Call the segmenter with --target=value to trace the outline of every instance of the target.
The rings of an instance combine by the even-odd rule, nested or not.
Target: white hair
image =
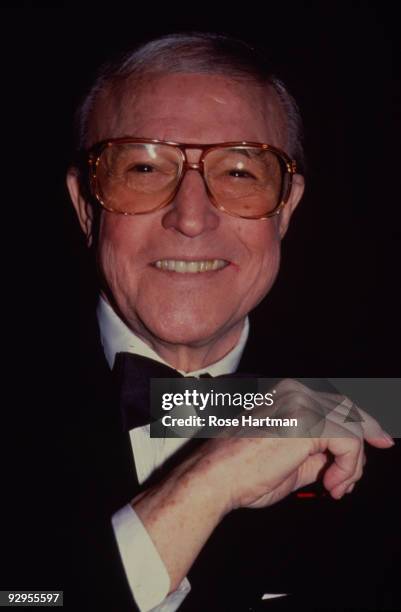
[[[302,141],[302,122],[297,104],[284,83],[273,75],[268,61],[261,52],[242,40],[219,34],[196,32],[186,32],[166,35],[139,45],[101,67],[94,82],[84,98],[76,113],[75,120],[75,132],[77,149],[82,151],[87,145],[90,121],[100,93],[124,83],[129,79],[130,83],[137,82],[153,73],[195,73],[218,74],[240,79],[247,79],[272,88],[276,93],[280,104],[286,118],[286,131],[287,153],[296,160],[300,171],[304,168],[305,162]]]

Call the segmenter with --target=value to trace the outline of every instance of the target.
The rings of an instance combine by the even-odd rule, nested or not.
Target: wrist
[[[197,457],[192,457],[170,473],[164,481],[148,489],[133,500],[131,504],[155,545],[170,577],[170,590],[175,590],[187,573],[202,547],[225,514],[226,506],[224,499],[215,487],[215,482],[211,477],[203,462]]]
[[[202,492],[200,497],[203,505],[205,499],[209,508],[215,513],[217,522],[219,522],[232,510],[234,506],[231,494],[231,484],[228,480],[224,462],[215,453],[205,452],[202,446],[199,453],[193,456],[191,465],[187,466],[187,473],[190,478],[191,484],[196,490]],[[208,442],[204,449],[208,448]]]
[[[228,496],[224,494],[226,489],[218,477],[218,471],[209,459],[204,457],[199,453],[195,453],[177,467],[161,482],[140,493],[131,501],[131,505],[142,520],[147,521],[148,517],[158,515],[161,509],[172,505],[184,507],[190,512],[199,508],[208,513],[210,521],[216,524],[232,509]]]

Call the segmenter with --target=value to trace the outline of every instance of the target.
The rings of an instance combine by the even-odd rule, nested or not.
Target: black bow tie
[[[150,378],[183,378],[184,376],[174,369],[152,359],[128,352],[121,352],[116,355],[113,371],[114,382],[124,430],[128,431],[135,428],[149,424],[153,419],[150,413]],[[221,375],[214,378],[258,378],[258,374],[252,373],[236,372],[232,374]],[[201,374],[199,378],[212,378],[211,374]]]
[[[127,431],[148,424],[153,420],[150,414],[150,378],[179,378],[184,377],[178,371],[152,359],[135,354],[126,352],[121,352],[116,355],[113,371],[114,382],[118,398],[118,402],[122,418],[123,429]],[[210,374],[202,374],[201,377],[211,377]]]

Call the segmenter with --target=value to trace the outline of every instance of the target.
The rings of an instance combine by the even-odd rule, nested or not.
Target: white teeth
[[[194,261],[172,260],[159,260],[155,262],[155,266],[160,269],[178,272],[179,273],[196,273],[221,269],[228,265],[227,261],[219,259],[212,260]]]

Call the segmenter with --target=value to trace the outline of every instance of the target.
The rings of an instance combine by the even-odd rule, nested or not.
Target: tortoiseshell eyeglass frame
[[[148,214],[167,206],[176,196],[187,170],[194,170],[200,172],[204,182],[209,199],[216,208],[232,216],[248,219],[267,219],[278,214],[287,202],[291,191],[293,176],[297,170],[296,160],[292,159],[282,150],[266,143],[262,143],[246,141],[238,141],[207,144],[182,143],[152,139],[129,137],[122,137],[103,140],[92,146],[86,153],[89,166],[91,192],[102,207],[111,212],[126,215]],[[151,210],[143,212],[125,212],[108,207],[102,200],[98,192],[97,179],[97,169],[101,155],[106,148],[111,147],[116,144],[155,144],[168,145],[180,151],[182,160],[175,188],[168,198]],[[260,216],[243,216],[227,210],[220,204],[216,200],[208,185],[204,171],[204,161],[208,153],[217,149],[247,148],[249,147],[269,151],[276,155],[283,171],[280,197],[277,206],[271,211]],[[188,162],[186,151],[192,149],[201,151],[201,156],[197,163]],[[285,177],[286,173],[289,178],[285,185]]]

